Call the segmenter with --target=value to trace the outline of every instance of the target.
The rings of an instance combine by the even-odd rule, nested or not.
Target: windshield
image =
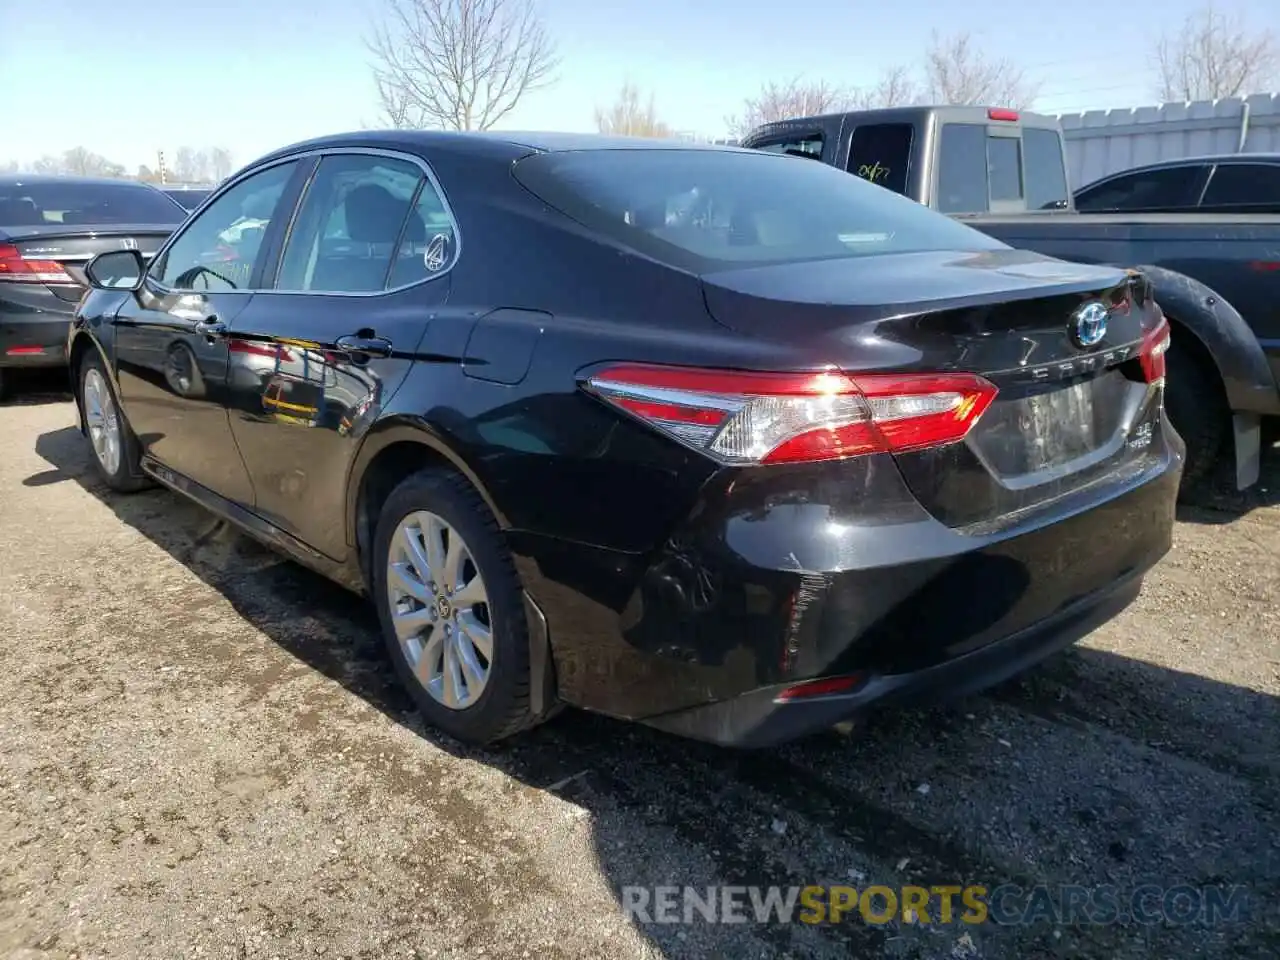
[[[941,250],[980,251],[1005,248],[1004,244],[895,193],[813,160],[749,151],[661,149],[612,149],[537,154],[516,164],[515,177],[542,200],[589,227],[665,262],[701,273],[749,265]]]
[[[18,182],[0,183],[0,227],[32,227],[54,225],[98,226],[128,224],[178,225],[185,217],[186,211],[158,191],[146,186],[124,183],[88,183],[47,181],[26,183]]]

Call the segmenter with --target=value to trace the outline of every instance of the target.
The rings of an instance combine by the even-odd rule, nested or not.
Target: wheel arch
[[[1155,290],[1155,298],[1170,320],[1175,337],[1180,333],[1189,334],[1203,356],[1207,356],[1221,384],[1230,410],[1265,415],[1280,415],[1280,392],[1265,354],[1252,329],[1228,299],[1210,287],[1184,274],[1155,265],[1141,265],[1135,268],[1151,279]]]
[[[67,371],[73,387],[72,392],[77,410],[78,428],[82,434],[85,430],[84,413],[79,380],[79,371],[85,356],[94,353],[99,357],[116,399],[123,409],[120,387],[107,351],[96,336],[87,329],[81,328],[74,331],[67,349]]]
[[[378,509],[397,484],[414,472],[435,466],[449,468],[460,474],[473,486],[497,520],[500,529],[506,530],[510,524],[480,477],[446,436],[420,417],[396,417],[375,425],[363,439],[348,477],[346,503],[346,535],[348,544],[356,553],[361,575],[367,587],[371,587],[372,580],[369,562]]]

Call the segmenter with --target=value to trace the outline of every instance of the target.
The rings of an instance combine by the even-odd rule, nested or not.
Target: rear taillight
[[[1140,352],[1140,360],[1144,378],[1149,383],[1159,385],[1164,383],[1166,372],[1166,354],[1170,344],[1170,328],[1167,320],[1162,317],[1160,321],[1154,329],[1144,336]]]
[[[877,452],[901,453],[961,441],[997,394],[995,385],[972,374],[868,374],[853,379],[835,370],[818,373],[758,373],[632,364],[612,366],[588,378],[587,390],[670,436],[725,463],[776,463],[830,460]]]
[[[1017,122],[1019,119],[1019,114],[1016,110],[1005,108],[990,108],[988,111],[988,118],[993,121],[1010,122]]]
[[[24,258],[17,246],[0,244],[0,282],[63,284],[75,285],[75,281],[57,261]]]

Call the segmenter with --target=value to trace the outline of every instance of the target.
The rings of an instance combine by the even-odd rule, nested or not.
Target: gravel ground
[[[350,957],[634,958],[869,957],[926,958],[1164,958],[1280,956],[1280,709],[1280,447],[1268,451],[1263,488],[1182,516],[1172,552],[1148,578],[1141,599],[1119,619],[1024,679],[944,710],[882,714],[848,738],[834,734],[772,752],[735,754],[572,712],[499,752],[468,750],[423,730],[385,662],[371,610],[314,575],[272,556],[168,491],[116,497],[95,481],[66,396],[28,393],[0,409],[0,944],[4,958]],[[875,884],[1114,885],[1121,903],[1139,885],[1241,885],[1245,913],[1236,921],[1183,923],[875,924],[638,924],[620,909],[624,884]]]

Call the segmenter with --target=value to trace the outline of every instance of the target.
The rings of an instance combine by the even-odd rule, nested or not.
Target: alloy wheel
[[[462,536],[442,518],[428,511],[417,511],[403,518],[392,537],[387,564],[387,589],[392,621],[398,643],[416,679],[433,699],[450,709],[461,710],[474,705],[486,687],[492,668],[493,648],[490,608],[485,585],[474,559]]]
[[[120,468],[122,447],[119,417],[108,386],[102,373],[95,367],[91,367],[84,376],[83,398],[86,420],[94,453],[103,469],[109,475],[114,476]]]

